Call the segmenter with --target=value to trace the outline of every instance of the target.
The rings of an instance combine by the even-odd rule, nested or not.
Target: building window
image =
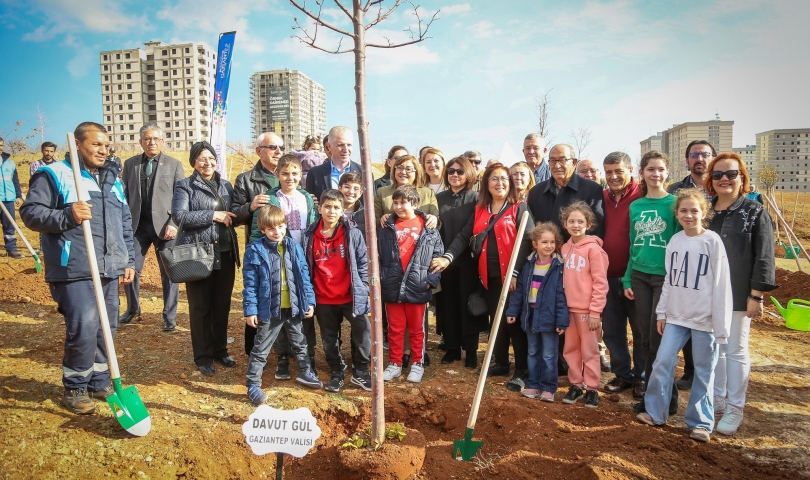
[[[173,85],[176,86],[178,85],[178,81],[176,80],[177,79],[173,80]]]
[[[166,49],[162,50],[162,54],[163,56],[167,56],[168,55],[168,51],[169,50]]]
[[[170,102],[166,101],[165,103],[164,101],[164,107],[168,108],[169,106],[170,108]]]
[[[116,54],[116,58],[118,61],[121,57],[120,53],[118,54]]]
[[[133,114],[129,114],[128,117],[129,120],[133,120],[134,119],[134,115]]]
[[[165,122],[165,128],[170,128],[171,124],[171,122]]]
[[[191,105],[192,104],[192,100],[188,99],[190,100],[187,100],[187,105]]]
[[[172,51],[172,55],[176,54],[176,49],[173,48]]]
[[[127,84],[127,89],[132,89],[132,84],[130,83],[131,84]]]
[[[129,125],[129,130],[134,130],[134,125],[132,124]]]
[[[127,94],[127,99],[130,100],[133,98],[132,94]]]
[[[106,71],[108,71],[108,65],[104,65],[104,66],[103,70]]]
[[[106,120],[107,122],[111,121],[111,117],[109,114],[107,117],[106,115]]]
[[[188,112],[187,112],[189,116],[192,116],[193,115],[193,111],[192,110],[188,110]]]
[[[189,85],[191,84],[191,79],[186,79],[186,84]]]
[[[103,55],[103,59],[104,61],[108,60],[108,56],[107,55]]]
[[[176,65],[177,63],[177,59],[172,59],[172,65]]]
[[[164,71],[163,70],[163,75],[164,77],[168,77],[169,75],[169,74],[168,70]]]
[[[174,102],[173,100],[173,106],[177,107],[179,103],[176,99]]]
[[[171,116],[170,112],[165,112],[164,117],[169,117]]]
[[[178,138],[180,137],[180,132],[178,131],[179,132],[175,132],[175,137]]]
[[[108,105],[107,107],[106,105],[106,111],[108,111],[108,113],[111,109],[112,108]]]
[[[175,121],[175,125],[173,126],[177,127],[180,127],[180,123],[179,121]]]
[[[169,91],[165,91],[164,93],[164,97],[169,97],[170,93]]]
[[[134,141],[134,135],[130,135],[130,141]]]
[[[125,69],[131,69],[131,65],[132,64],[129,63],[125,64]]]
[[[190,89],[187,89],[186,91],[186,95],[190,95],[188,96],[192,95],[192,94]]]
[[[175,76],[178,74],[176,69],[174,70],[172,70],[172,75],[176,75]]]
[[[109,86],[105,86],[105,91],[109,91]]]
[[[186,58],[185,61],[186,64],[190,64],[191,63],[191,59],[190,58]]]
[[[123,121],[124,117],[123,115],[119,115],[118,117],[119,121]]]

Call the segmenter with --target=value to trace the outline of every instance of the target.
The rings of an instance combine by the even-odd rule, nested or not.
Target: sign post
[[[283,476],[283,462],[285,453],[300,458],[306,455],[321,435],[321,430],[309,409],[303,408],[292,410],[282,410],[273,408],[267,405],[260,405],[242,426],[242,430],[248,444],[255,455],[264,455],[268,453],[276,453],[276,479],[281,480]]]

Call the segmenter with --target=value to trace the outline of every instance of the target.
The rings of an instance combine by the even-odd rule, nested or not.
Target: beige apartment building
[[[642,157],[648,152],[652,150],[661,150],[661,139],[662,137],[661,132],[657,132],[656,135],[650,137],[640,142],[641,156]]]
[[[314,135],[321,139],[326,133],[326,96],[324,87],[298,70],[279,69],[253,73],[250,80],[250,93],[252,134],[253,142],[263,132],[271,131],[282,137],[288,149],[301,149],[307,135]]]
[[[166,150],[187,151],[192,143],[209,139],[216,66],[216,53],[203,43],[165,44],[159,40],[144,43],[145,48],[104,51],[100,53],[100,67],[103,119],[113,145],[121,151],[139,151],[139,130],[145,123],[156,123],[164,130]]]
[[[756,161],[757,145],[747,145],[743,147],[734,147],[733,152],[740,155],[749,173],[751,182],[756,184],[757,180],[758,167]]]
[[[758,167],[757,173],[767,165],[774,165],[779,175],[779,180],[775,188],[781,190],[808,191],[810,184],[810,127],[801,129],[779,129],[756,134],[756,159],[755,163]]]
[[[707,140],[715,149],[719,153],[732,151],[732,132],[734,121],[723,121],[718,118],[704,122],[687,122],[675,125],[669,129],[661,132],[661,150],[671,158],[670,180],[679,181],[689,173],[686,164],[686,148],[691,141],[698,140]]]

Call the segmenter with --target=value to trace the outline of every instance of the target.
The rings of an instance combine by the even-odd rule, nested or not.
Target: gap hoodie
[[[563,281],[568,308],[571,313],[587,314],[591,317],[600,318],[606,303],[606,297],[609,290],[607,278],[607,271],[609,264],[607,255],[602,248],[602,241],[599,237],[588,235],[576,244],[570,239],[564,244],[561,252],[564,259]]]

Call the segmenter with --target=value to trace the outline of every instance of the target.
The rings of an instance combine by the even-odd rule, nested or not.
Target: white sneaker
[[[414,363],[411,367],[409,373],[407,377],[407,381],[416,383],[421,382],[424,371],[424,366],[420,363]]]
[[[743,411],[731,405],[727,405],[725,413],[722,418],[717,424],[716,431],[724,435],[730,436],[735,434],[743,421]]]
[[[725,398],[714,397],[713,399],[715,420],[716,418],[724,414],[726,410],[726,402]]]
[[[402,370],[401,366],[391,363],[386,368],[383,373],[383,378],[385,382],[390,381],[396,378],[401,376]]]

